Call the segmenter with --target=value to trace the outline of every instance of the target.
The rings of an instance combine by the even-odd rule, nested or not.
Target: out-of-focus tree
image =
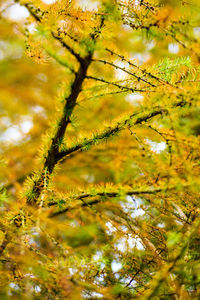
[[[1,158],[0,223],[0,299],[200,299],[199,177],[200,121],[199,101],[200,83],[200,6],[198,0],[179,1],[107,0],[92,1],[64,0],[51,1],[27,0],[4,1],[0,0],[0,125]]]

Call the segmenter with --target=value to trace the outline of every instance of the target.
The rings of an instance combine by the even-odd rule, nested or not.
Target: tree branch
[[[51,33],[54,39],[58,40],[64,48],[66,48],[77,60],[80,64],[84,64],[84,58],[81,57],[78,53],[74,51],[74,49],[69,46],[63,39],[59,34],[60,33],[52,30]],[[46,12],[41,10],[40,8],[36,8],[33,4],[27,3],[22,3],[22,5],[23,5],[28,9],[29,13],[33,16],[36,21],[40,23],[42,20],[42,19]],[[15,0],[15,2],[20,2],[20,0]]]
[[[45,179],[46,173],[48,177],[53,171],[56,164],[60,159],[60,152],[59,148],[62,141],[64,137],[67,127],[70,122],[70,118],[74,109],[76,105],[76,101],[81,91],[81,88],[86,76],[88,68],[92,61],[92,57],[94,52],[94,48],[88,51],[87,55],[83,58],[81,57],[70,48],[68,46],[62,39],[59,35],[57,35],[52,31],[51,33],[54,38],[59,40],[63,46],[69,50],[77,59],[80,63],[79,69],[75,74],[75,78],[73,83],[71,87],[71,91],[69,96],[65,99],[65,103],[63,111],[56,130],[51,140],[51,144],[46,154],[45,159],[44,166],[39,179],[35,180],[30,192],[28,193],[27,202],[32,204],[36,202],[42,191]],[[102,16],[99,28],[95,28],[94,32],[90,34],[90,38],[95,42],[99,35],[104,24],[104,19]],[[29,4],[26,4],[28,9],[35,15],[40,22],[40,18],[37,14],[37,9],[36,13]]]
[[[127,70],[126,69],[112,63],[105,60],[97,59],[93,59],[94,62],[99,62],[105,64],[107,64],[117,69],[121,70],[126,73],[134,77],[139,81],[137,82],[142,81],[148,84],[153,87],[157,87],[156,86],[143,78]]]
[[[146,189],[140,189],[136,190],[132,189],[127,190],[119,189],[120,188],[113,190],[115,191],[102,191],[94,193],[83,193],[79,195],[72,196],[73,203],[75,201],[83,201],[82,203],[78,203],[72,206],[68,206],[55,211],[51,211],[49,215],[50,218],[55,217],[72,210],[77,208],[90,206],[102,202],[102,199],[100,199],[94,197],[99,197],[112,198],[123,195],[129,196],[138,195],[151,195],[163,192],[175,190],[177,186],[173,185],[175,186],[163,187],[159,187],[155,188],[153,187]],[[63,198],[56,201],[50,202],[47,204],[49,208],[50,207],[58,205],[60,201],[69,202],[69,199],[63,199]],[[88,198],[94,198],[90,200],[86,201],[84,200]],[[185,188],[188,185],[184,185]]]
[[[79,151],[84,150],[93,145],[95,145],[115,135],[119,132],[131,126],[137,125],[147,121],[154,117],[158,115],[162,115],[164,113],[166,114],[168,111],[165,109],[160,108],[149,112],[148,113],[134,114],[129,115],[126,119],[116,123],[114,126],[110,127],[99,133],[94,135],[93,138],[87,139],[83,139],[83,141],[67,149],[60,152],[59,154],[58,161],[62,159],[66,156],[77,151]]]
[[[131,91],[132,93],[135,92],[147,92],[147,90],[141,89],[131,88],[117,84],[118,83],[108,81],[102,78],[99,78],[91,76],[87,76],[86,78],[88,79],[92,79],[93,80],[98,81],[109,84],[110,85],[116,86],[117,87],[121,89],[122,90],[127,91]]]

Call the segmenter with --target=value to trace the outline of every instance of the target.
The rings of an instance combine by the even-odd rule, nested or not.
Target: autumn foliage
[[[200,299],[200,237],[199,233],[200,135],[200,26],[200,4],[198,0],[101,0],[97,1],[59,0],[49,3],[38,0],[0,0],[0,141],[1,145],[0,162],[0,299],[173,299],[177,300]]]

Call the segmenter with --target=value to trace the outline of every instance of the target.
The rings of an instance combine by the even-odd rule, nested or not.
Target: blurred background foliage
[[[178,1],[169,0],[135,1],[131,0],[73,1],[62,0],[54,1],[0,1],[0,7],[0,175],[1,184],[0,207],[1,220],[0,225],[0,265],[0,298],[6,299],[200,299],[199,228],[199,167],[200,125],[199,102],[200,78],[199,74],[200,50],[200,8],[198,0]],[[82,57],[94,49],[94,54],[87,73],[91,78],[85,78],[61,146],[65,150],[83,141],[93,138],[101,131],[115,126],[134,113],[142,115],[160,109],[164,111],[157,116],[134,126],[124,126],[123,131],[103,139],[102,143],[97,142],[67,156],[57,165],[48,183],[44,185],[39,208],[27,204],[26,193],[35,179],[42,171],[53,133],[57,127],[66,97],[70,94],[74,77],[73,69],[77,73],[79,64],[74,56],[52,34],[52,30]],[[104,16],[104,25],[95,44],[90,36],[98,26],[100,16]],[[39,22],[31,13],[31,8],[39,17]]]

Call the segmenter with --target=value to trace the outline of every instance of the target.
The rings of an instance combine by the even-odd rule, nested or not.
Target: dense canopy
[[[200,299],[200,236],[199,232],[200,136],[200,4],[198,0],[86,0],[0,0],[0,163],[0,299],[181,299]]]

